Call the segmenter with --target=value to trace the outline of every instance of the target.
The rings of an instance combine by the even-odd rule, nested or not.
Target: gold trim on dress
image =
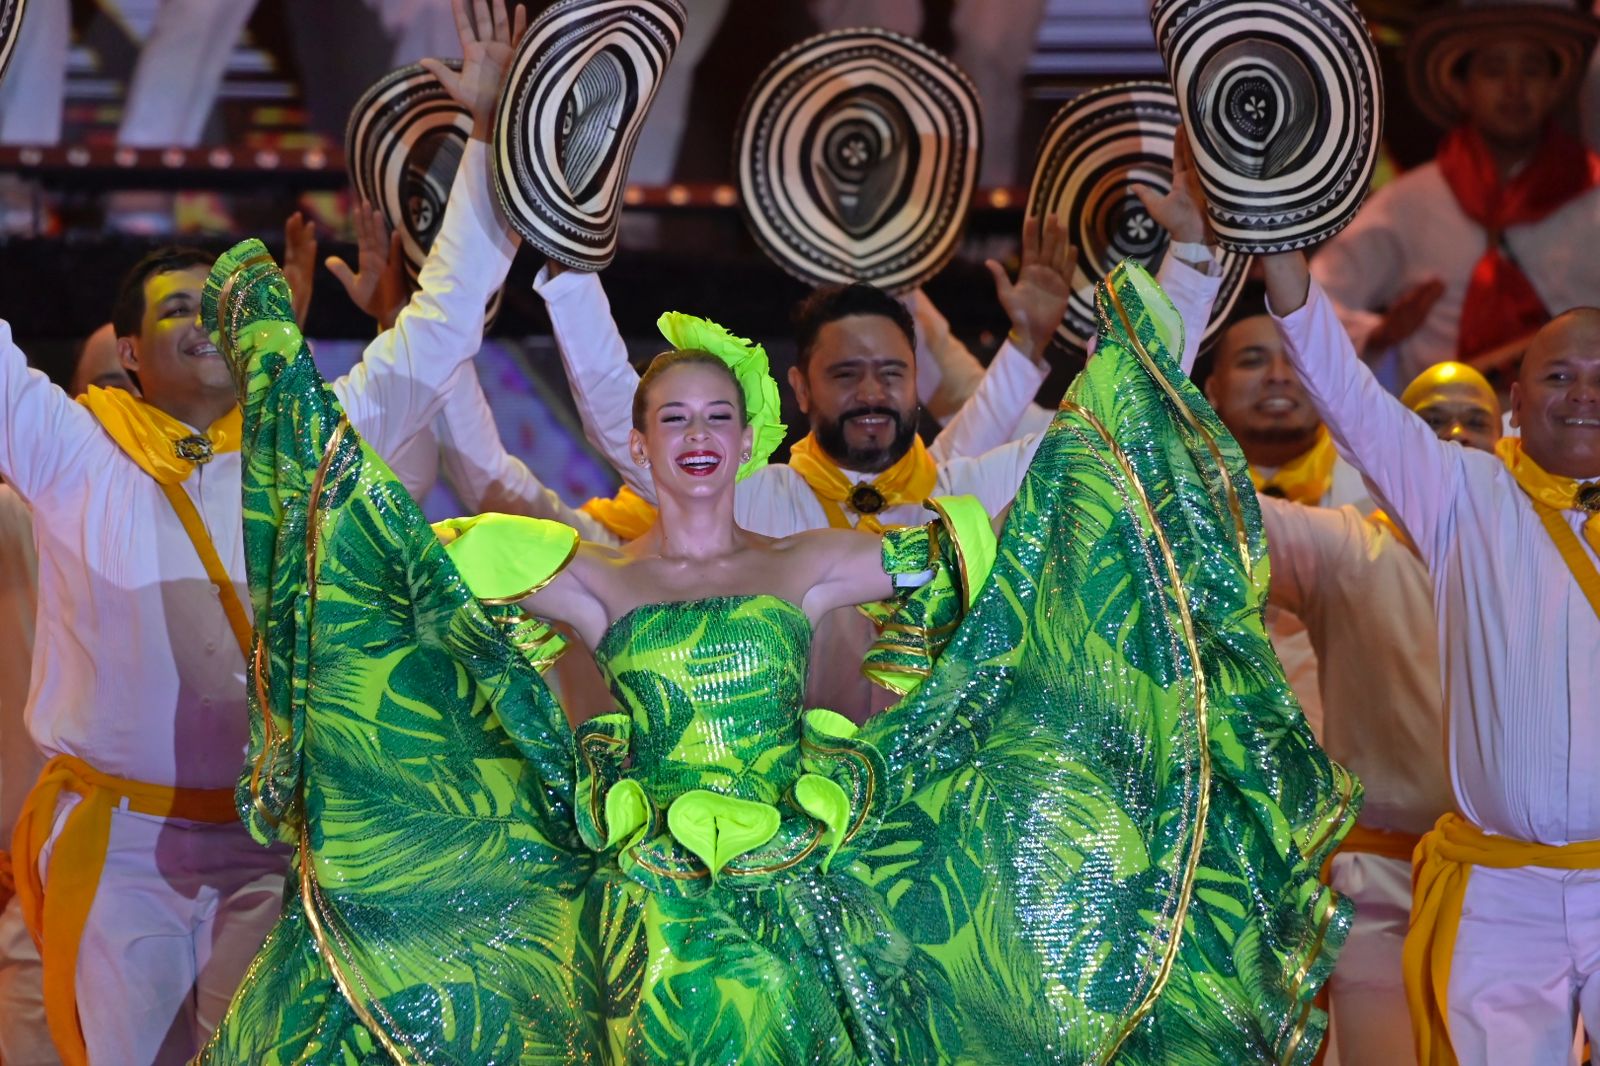
[[[1104,281],[1107,294],[1131,343],[1135,354],[1178,411],[1186,423],[1199,435],[1217,466],[1226,492],[1229,511],[1235,527],[1236,541],[1247,574],[1253,569],[1241,501],[1215,439],[1200,423],[1191,409],[1160,370],[1138,337],[1117,291],[1125,271],[1120,263]]]
[[[1064,401],[1060,409],[1079,415],[1109,449],[1125,487],[1124,507],[1136,500],[1150,526],[1159,549],[1178,614],[1185,648],[1193,666],[1196,737],[1199,771],[1193,840],[1184,867],[1164,953],[1148,991],[1126,1019],[1124,1026],[1100,1062],[1109,1062],[1152,1008],[1168,981],[1183,937],[1184,921],[1190,904],[1206,832],[1212,770],[1209,743],[1208,703],[1204,676],[1187,599],[1172,551],[1142,484],[1121,448],[1100,420],[1093,413],[1071,401]]]

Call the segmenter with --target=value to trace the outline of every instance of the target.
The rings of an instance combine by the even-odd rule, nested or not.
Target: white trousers
[[[1326,1066],[1412,1066],[1415,1062],[1415,1049],[1403,982],[1402,951],[1412,901],[1410,862],[1368,854],[1349,853],[1335,856],[1330,876],[1331,886],[1351,899],[1356,908],[1351,929],[1328,984],[1330,1021]]]
[[[0,913],[0,1064],[7,1066],[61,1066],[49,1035],[44,1014],[41,964],[36,948],[26,928],[18,902],[14,898]]]
[[[175,1066],[189,1061],[217,1025],[250,962],[280,912],[289,850],[258,846],[240,824],[214,825],[151,817],[118,809],[113,812],[106,863],[80,944],[76,985],[82,1026],[91,1066]],[[57,813],[56,833],[77,797],[64,798]],[[47,894],[49,848],[39,860]]]
[[[1590,1034],[1600,1030],[1600,870],[1563,871],[1530,867],[1506,870],[1475,867],[1470,875],[1456,942],[1446,1003],[1450,1039],[1461,1066],[1567,1066],[1578,1061],[1576,1049],[1579,1015]]]

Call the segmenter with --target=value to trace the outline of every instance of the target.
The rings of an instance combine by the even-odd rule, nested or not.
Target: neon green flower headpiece
[[[767,463],[771,454],[783,441],[787,428],[779,419],[781,403],[776,383],[771,374],[767,354],[761,345],[733,335],[720,325],[707,319],[676,312],[666,312],[659,317],[657,325],[664,338],[678,350],[701,350],[716,356],[728,366],[741,388],[745,403],[747,423],[752,429],[751,458],[740,466],[735,479],[742,480]]]

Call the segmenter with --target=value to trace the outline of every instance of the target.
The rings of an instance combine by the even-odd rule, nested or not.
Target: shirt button
[[[205,645],[205,649],[207,653],[215,653],[217,646],[215,641],[207,641]]]
[[[208,709],[212,706],[212,700],[208,697],[203,697],[200,702],[202,707]]]
[[[218,584],[212,583],[209,587],[209,591],[213,598],[220,598],[221,588]]]

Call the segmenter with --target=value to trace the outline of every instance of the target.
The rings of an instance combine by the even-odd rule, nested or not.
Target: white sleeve
[[[977,497],[990,514],[996,514],[1011,503],[1043,438],[1043,434],[1034,434],[1004,444],[979,456],[954,458],[940,467],[938,490],[941,494],[969,494]]]
[[[929,449],[938,464],[960,456],[978,456],[1016,438],[1018,425],[1047,376],[1048,370],[1035,362],[1008,340],[996,354],[975,391],[937,435]]]
[[[441,414],[437,422],[441,462],[444,475],[469,513],[497,512],[558,521],[577,529],[584,540],[616,545],[619,539],[591,516],[567,505],[554,491],[546,487],[521,460],[507,452],[472,362],[460,366],[448,385]]]
[[[956,414],[977,388],[985,372],[984,366],[951,331],[947,320],[920,288],[901,296],[901,301],[912,313],[915,323],[918,399],[935,419],[943,424]]]
[[[655,501],[651,480],[633,463],[627,446],[632,425],[632,401],[640,377],[629,361],[627,349],[613,318],[606,294],[597,274],[568,270],[551,277],[546,266],[537,275],[533,288],[544,298],[568,382],[587,438],[633,490],[646,500]]]
[[[29,368],[23,352],[14,344],[9,324],[0,320],[0,476],[33,506],[52,491],[70,491],[92,462],[95,441],[106,439],[93,416],[39,371]]]
[[[442,401],[445,382],[481,345],[486,304],[495,290],[503,284],[518,243],[509,233],[492,199],[487,144],[470,139],[452,186],[443,222],[419,276],[419,288],[394,324],[367,346],[361,362],[332,387],[354,426],[379,455],[386,457],[432,420]]]
[[[1412,535],[1424,560],[1432,564],[1450,531],[1451,507],[1462,481],[1464,448],[1438,440],[1426,424],[1381,385],[1355,351],[1330,299],[1315,281],[1310,283],[1306,305],[1286,316],[1276,318],[1288,355],[1343,457],[1360,472],[1404,528]]]
[[[1184,350],[1178,354],[1181,367],[1186,376],[1191,372],[1199,354],[1201,345],[1222,280],[1220,271],[1208,272],[1216,267],[1215,259],[1199,265],[1186,262],[1174,254],[1165,255],[1155,279],[1178,311],[1184,326]]]

